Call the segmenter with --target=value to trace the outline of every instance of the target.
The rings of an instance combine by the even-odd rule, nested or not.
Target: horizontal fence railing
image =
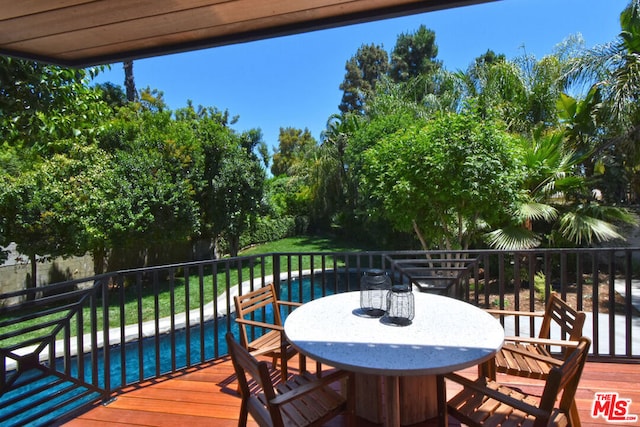
[[[79,409],[98,400],[106,402],[122,388],[216,359],[226,354],[224,336],[227,331],[237,332],[233,316],[233,296],[273,282],[277,283],[281,298],[293,301],[306,302],[329,294],[359,290],[361,276],[366,270],[381,269],[391,275],[393,281],[411,283],[416,292],[431,292],[462,299],[480,307],[527,311],[542,310],[547,296],[554,291],[588,316],[584,332],[592,337],[592,360],[640,362],[640,325],[633,292],[640,274],[640,248],[606,248],[602,249],[557,249],[510,252],[485,250],[480,251],[317,253],[280,253],[126,270],[0,295],[0,425],[45,425],[69,416]],[[510,325],[508,319],[501,318],[506,332],[536,334],[536,324]]]

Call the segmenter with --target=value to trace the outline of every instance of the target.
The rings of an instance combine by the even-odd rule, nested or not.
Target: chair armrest
[[[547,339],[534,338],[528,339],[529,338],[509,337],[504,339],[507,341],[522,343],[528,343],[537,346],[558,346],[566,348],[577,348],[578,342],[572,341],[551,340]],[[528,351],[526,348],[514,347],[503,347],[503,351],[507,351],[511,353],[515,353],[525,357],[550,364],[556,366],[560,366],[565,362],[561,359],[557,359],[546,355]]]
[[[289,306],[298,307],[302,305],[302,303],[289,301],[282,300],[278,300],[277,303],[280,305],[284,305]]]
[[[551,339],[530,337],[506,336],[504,340],[506,342],[510,342],[525,343],[537,345],[548,346],[557,346],[569,348],[577,348],[579,341],[574,341],[555,339]]]
[[[254,326],[262,327],[283,332],[284,331],[284,327],[279,325],[277,325],[270,323],[266,323],[258,321],[247,319],[240,318],[236,318],[235,321],[238,323]]]
[[[507,316],[510,315],[514,316],[533,317],[544,317],[544,312],[530,312],[514,310],[487,309],[483,310],[489,313],[496,315],[503,315]]]
[[[319,378],[314,377],[314,380],[301,386],[279,395],[272,399],[271,403],[275,405],[281,405],[283,404],[299,398],[304,395],[324,387],[341,379],[349,376],[350,372],[339,370],[337,370],[327,375]]]
[[[444,375],[447,379],[462,385],[466,388],[472,389],[492,398],[536,417],[543,417],[548,418],[549,414],[545,411],[537,407],[520,400],[514,398],[508,395],[506,395],[495,389],[490,388],[480,383],[479,381],[486,381],[487,379],[483,378],[473,381],[454,373]]]
[[[275,346],[265,347],[255,350],[250,351],[251,356],[255,357],[270,353],[278,350],[282,347],[279,345]]]

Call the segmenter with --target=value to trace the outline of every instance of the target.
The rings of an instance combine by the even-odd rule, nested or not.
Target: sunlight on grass
[[[292,237],[272,242],[267,243],[253,247],[241,252],[240,256],[268,253],[288,253],[331,252],[358,252],[366,250],[366,248],[346,242],[341,242],[333,239],[322,237]]]

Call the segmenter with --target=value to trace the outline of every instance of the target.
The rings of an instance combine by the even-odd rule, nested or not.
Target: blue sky
[[[279,38],[134,61],[134,77],[138,89],[149,87],[163,91],[167,103],[172,110],[184,107],[189,99],[196,105],[211,106],[238,116],[240,121],[233,127],[239,131],[260,127],[265,142],[272,147],[276,147],[280,127],[308,128],[317,140],[331,114],[337,113],[342,94],[338,87],[344,78],[346,61],[353,56],[361,45],[374,43],[391,52],[400,33],[413,33],[422,23],[435,32],[439,58],[447,70],[466,69],[473,59],[490,49],[511,59],[526,53],[541,58],[570,35],[581,33],[587,47],[612,41],[620,32],[619,15],[630,0],[501,0],[495,2]],[[98,82],[109,81],[123,86],[124,76],[120,62],[97,78]]]

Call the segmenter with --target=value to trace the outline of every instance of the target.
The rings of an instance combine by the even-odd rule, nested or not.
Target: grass
[[[258,278],[263,274],[260,265],[250,265],[246,261],[241,264],[233,259],[229,259],[231,272],[228,276],[225,271],[214,272],[211,268],[204,271],[202,284],[194,271],[185,276],[184,271],[176,270],[172,280],[160,278],[143,282],[141,286],[137,286],[133,278],[125,282],[123,287],[116,287],[109,292],[109,305],[108,309],[109,327],[119,327],[121,322],[120,298],[124,300],[124,324],[134,324],[168,316],[174,313],[184,312],[187,308],[195,309],[212,300],[226,290],[227,286],[233,286],[251,277]],[[361,252],[369,249],[358,245],[325,237],[293,237],[248,248],[240,253],[238,257],[244,257],[275,253]],[[50,323],[57,323],[70,314],[69,310],[45,316],[22,312],[3,317],[0,321],[11,323],[2,328],[5,335],[26,328],[34,328],[32,332],[14,337],[0,339],[0,346],[5,346],[28,339],[50,334],[54,327]],[[311,256],[293,257],[290,268],[295,271],[309,269],[311,265]],[[91,311],[89,307],[83,307],[84,333],[89,333],[90,327]],[[271,275],[273,271],[273,257],[266,257],[264,264],[264,275]],[[96,318],[97,330],[102,329],[103,321],[102,310],[98,309]],[[72,337],[77,334],[76,313],[69,324]],[[288,271],[287,259],[282,257],[280,271]],[[25,316],[26,320],[18,322],[10,321]],[[138,307],[139,293],[141,293],[141,303]]]
[[[352,242],[342,241],[327,237],[311,237],[303,236],[301,237],[293,237],[267,243],[253,247],[241,252],[240,256],[247,255],[251,255],[267,253],[281,253],[292,252],[296,253],[319,252],[359,252],[373,249],[367,248]]]

